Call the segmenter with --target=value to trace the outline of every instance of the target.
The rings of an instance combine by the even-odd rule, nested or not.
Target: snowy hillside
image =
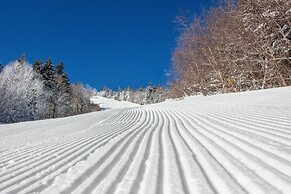
[[[140,105],[125,101],[118,101],[113,99],[109,99],[104,97],[99,96],[95,96],[90,99],[91,102],[100,106],[100,108],[105,109],[112,109],[129,108],[136,107],[140,106]]]
[[[0,125],[0,193],[29,193],[38,192],[55,194],[59,193],[134,194],[174,194],[215,193],[226,194],[251,193],[255,194],[268,193],[291,193],[291,87],[249,92],[203,97],[202,96],[190,97],[180,101],[171,100],[158,104],[119,109],[109,110],[66,118],[6,125]]]

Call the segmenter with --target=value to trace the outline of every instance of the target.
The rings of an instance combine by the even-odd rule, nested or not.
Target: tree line
[[[0,123],[6,123],[21,122],[26,121],[44,119],[63,117],[100,110],[98,106],[90,103],[90,98],[93,94],[94,90],[79,83],[77,84],[71,84],[68,75],[64,69],[64,63],[60,63],[55,66],[50,58],[44,63],[40,60],[38,60],[32,65],[27,62],[26,58],[22,56],[19,60],[12,62],[6,66],[0,65]]]
[[[103,87],[105,88],[101,91],[97,91],[97,95],[107,98],[114,99],[118,101],[127,101],[138,104],[142,105],[149,104],[157,103],[165,101],[166,99],[170,97],[170,91],[166,88],[162,87],[158,85],[157,86],[149,84],[149,85],[144,88],[134,89],[129,88],[131,87],[123,88],[125,89],[120,88],[116,91],[113,90],[107,87]]]
[[[173,72],[174,77],[171,85],[172,93],[177,97],[199,94],[209,95],[219,93],[236,92],[276,87],[291,86],[291,2],[288,0],[242,0],[238,1],[228,0],[224,0],[217,6],[213,8],[201,18],[191,18],[183,16],[177,17],[177,21],[181,29],[181,33],[178,39],[176,48],[173,55]]]

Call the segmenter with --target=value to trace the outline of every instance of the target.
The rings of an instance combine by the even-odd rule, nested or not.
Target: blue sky
[[[98,89],[102,89],[104,85],[115,89],[129,86],[133,88],[143,87],[149,83],[165,85],[168,79],[166,75],[171,70],[171,55],[174,50],[178,34],[174,21],[176,16],[186,11],[190,11],[196,15],[201,14],[201,10],[210,6],[210,0],[103,0],[0,0],[0,63],[6,64],[11,61],[17,59],[23,52],[31,63],[37,59],[46,59],[50,56],[54,63],[64,62],[66,70],[69,74],[72,82],[82,82]]]

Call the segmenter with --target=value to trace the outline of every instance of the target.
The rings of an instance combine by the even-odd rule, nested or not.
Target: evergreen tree
[[[27,59],[25,53],[21,54],[21,55],[18,60],[18,61],[21,65],[25,65],[27,63]]]
[[[56,68],[56,73],[59,75],[63,75],[64,73],[64,63],[62,62],[58,64]]]
[[[69,116],[70,100],[70,82],[68,76],[64,71],[64,63],[62,62],[57,65],[56,70],[55,78],[56,80],[56,96],[55,94],[57,107],[56,114],[59,117]]]
[[[62,85],[63,92],[68,93],[70,92],[70,83],[69,78],[67,74],[64,70],[64,64],[62,61],[61,63],[57,65],[56,71],[56,75],[60,77],[61,78],[60,82],[61,80],[60,84]]]
[[[54,67],[52,62],[51,59],[48,59],[48,60],[44,65],[41,70],[41,72],[43,83],[44,88],[47,93],[47,116],[45,117],[50,118],[55,118],[56,116],[56,82],[54,72]]]
[[[4,67],[3,64],[0,64],[0,73],[1,73]]]
[[[42,65],[42,61],[41,60],[37,60],[33,65],[33,70],[34,70],[36,74],[41,75]]]
[[[41,70],[42,79],[44,83],[45,89],[51,91],[53,91],[55,88],[56,82],[55,84],[54,71],[54,67],[52,63],[51,59],[48,59],[48,60],[44,65]]]

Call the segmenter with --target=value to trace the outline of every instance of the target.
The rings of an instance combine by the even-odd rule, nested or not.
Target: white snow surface
[[[112,99],[107,98],[99,96],[95,96],[90,99],[90,100],[92,103],[97,104],[103,109],[117,109],[126,108],[139,107],[140,105],[126,101],[119,101]]]
[[[214,193],[225,194],[232,193],[236,194],[247,193],[259,194],[264,193],[291,193],[291,87],[205,97],[200,96],[190,97],[180,101],[171,100],[158,104],[119,109],[115,109],[65,118],[5,125],[0,125],[0,193],[43,193],[56,194],[61,193],[132,194],[200,194]]]

